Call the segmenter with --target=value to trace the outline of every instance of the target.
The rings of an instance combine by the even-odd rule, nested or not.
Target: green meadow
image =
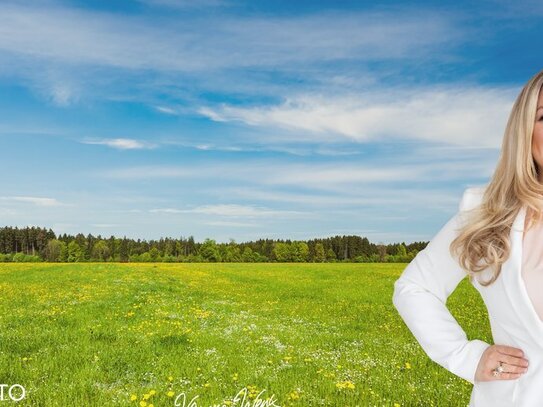
[[[235,395],[255,404],[257,398],[278,406],[467,406],[472,385],[453,375],[429,359],[407,329],[391,303],[393,284],[406,265],[378,263],[80,263],[3,263],[0,267],[0,384],[21,384],[26,390],[26,397],[20,402],[1,401],[0,405],[35,406],[230,406]],[[491,342],[491,336],[484,304],[466,278],[448,300],[449,307],[470,338],[478,338]]]

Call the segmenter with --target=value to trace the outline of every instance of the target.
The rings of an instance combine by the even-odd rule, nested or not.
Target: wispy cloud
[[[124,138],[117,138],[113,139],[91,140],[84,140],[80,142],[87,144],[104,145],[113,148],[122,150],[143,149],[152,149],[158,146],[154,143],[150,143],[150,142]]]
[[[439,210],[443,209],[450,210],[458,206],[459,200],[458,194],[450,191],[435,188],[430,190],[400,188],[391,190],[385,186],[376,185],[369,188],[337,191],[333,194],[327,193],[318,194],[306,192],[271,190],[259,187],[220,187],[205,189],[206,193],[217,196],[231,195],[242,201],[275,203],[280,204],[295,204],[305,208],[333,208],[334,213],[330,218],[336,216],[346,208],[355,208],[352,210],[362,216],[361,208],[384,208],[393,209],[394,213],[399,209],[409,211],[423,207],[430,207]],[[354,219],[352,211],[348,215]]]
[[[213,142],[202,143],[170,139],[168,140],[160,140],[160,144],[166,146],[174,146],[204,151],[210,151],[231,152],[236,153],[240,152],[247,153],[251,152],[258,153],[280,153],[297,156],[309,156],[313,155],[328,156],[347,156],[360,154],[360,152],[352,148],[352,145],[321,145],[313,143],[294,143],[294,139],[289,143],[276,143],[273,139],[267,140],[263,137],[259,137],[259,140],[245,141],[240,135],[239,140],[229,139],[223,144],[211,143]]]
[[[472,34],[466,29],[458,29],[462,22],[454,13],[438,13],[429,9],[397,7],[379,11],[326,11],[286,16],[237,15],[227,12],[220,14],[151,13],[147,15],[100,12],[82,8],[70,8],[54,2],[44,5],[26,5],[10,1],[0,3],[0,71],[25,78],[25,82],[58,106],[67,106],[95,95],[108,99],[144,99],[163,113],[172,115],[185,114],[164,104],[164,100],[156,97],[157,86],[177,99],[181,93],[185,100],[200,99],[201,89],[238,94],[279,95],[296,84],[314,86],[326,79],[322,86],[351,87],[348,83],[363,84],[374,81],[375,72],[370,72],[366,64],[376,61],[400,61],[417,63],[445,58],[444,49],[451,52]],[[219,5],[220,1],[208,0],[203,3],[167,0],[148,0],[148,4],[184,7],[193,4]],[[296,81],[274,82],[271,74],[266,80],[254,69],[279,73]],[[352,70],[353,61],[361,64],[357,71]],[[153,72],[160,74],[153,78],[144,73]],[[335,63],[333,71],[329,67],[330,61]]]
[[[155,109],[160,112],[163,113],[170,115],[178,115],[179,113],[180,112],[176,109],[166,106],[154,106]]]
[[[451,11],[443,13],[430,9],[394,6],[379,10],[325,11],[289,16],[240,16],[224,13],[219,16],[212,13],[195,16],[154,14],[146,15],[101,12],[80,8],[70,8],[53,1],[31,6],[9,1],[0,3],[0,70],[11,75],[30,76],[29,86],[38,87],[56,105],[68,106],[101,88],[103,98],[152,98],[157,110],[170,115],[184,115],[188,109],[182,110],[165,105],[156,95],[156,89],[189,99],[203,88],[219,92],[283,95],[294,87],[310,86],[314,90],[322,86],[324,100],[344,90],[382,84],[381,79],[401,74],[401,69],[389,64],[372,71],[367,65],[373,61],[400,61],[404,64],[439,59],[448,59],[457,46],[473,38],[476,28],[465,26],[465,16]],[[216,120],[237,118],[243,121],[267,122],[257,111],[247,112],[204,106],[202,112]],[[205,0],[198,2],[179,0],[140,0],[144,4],[180,7],[224,4],[222,0]],[[139,75],[135,81],[131,75],[156,70],[162,75],[152,78]],[[284,78],[297,79],[280,83],[268,72],[281,72]],[[307,107],[302,99],[292,96],[295,107],[302,111]],[[286,117],[270,120],[289,127],[292,120]],[[348,122],[340,133],[353,137]],[[279,106],[277,115],[288,115],[283,106]],[[324,106],[324,110],[333,115],[332,106]],[[355,139],[364,139],[364,135],[355,134]],[[356,107],[350,106],[349,110],[356,114]],[[333,70],[328,64],[334,60]],[[304,116],[311,120],[309,111]]]
[[[219,7],[228,6],[230,3],[224,0],[137,0],[141,3],[149,6],[158,7],[164,7],[172,9],[185,9],[196,8]]]
[[[460,35],[453,27],[452,20],[432,11],[397,10],[386,12],[324,12],[317,14],[293,17],[239,17],[229,16],[198,18],[192,16],[180,25],[179,21],[156,17],[155,21],[135,16],[128,16],[51,6],[38,8],[2,3],[0,7],[0,49],[9,52],[71,63],[96,64],[127,68],[149,68],[167,71],[203,69],[238,66],[274,66],[303,61],[323,61],[341,59],[416,59],[423,55],[430,56],[430,51],[441,45],[458,40]]]
[[[125,167],[125,168],[101,170],[94,172],[97,176],[102,177],[116,179],[141,179],[164,178],[187,178],[195,176],[203,176],[204,174],[197,171],[193,168],[189,167],[169,166],[161,166],[145,165],[147,166]],[[214,169],[208,169],[206,170],[208,174]],[[92,175],[93,173],[88,174]]]
[[[206,221],[208,222],[203,222],[204,224],[212,226],[229,227],[252,227],[250,228],[258,227],[262,226],[262,225],[255,223],[238,222],[226,221]]]
[[[102,177],[128,180],[133,179],[174,178],[197,179],[226,179],[230,181],[243,180],[258,184],[277,185],[295,185],[301,187],[308,187],[323,188],[354,183],[365,184],[388,182],[396,182],[404,180],[423,179],[426,174],[435,172],[435,167],[420,165],[399,165],[393,168],[381,168],[368,165],[354,164],[321,163],[315,164],[299,164],[293,163],[245,161],[241,163],[200,163],[189,166],[143,166],[106,170],[101,170],[95,174]],[[442,172],[440,176],[444,176],[447,174]]]
[[[258,218],[265,217],[263,218],[293,216],[300,217],[308,214],[304,212],[280,210],[276,210],[267,208],[234,204],[216,204],[214,205],[204,205],[193,208],[187,209],[162,208],[148,210],[153,213],[188,213],[208,215],[221,216],[227,217]]]
[[[173,178],[191,180],[197,179],[210,181],[221,180],[228,182],[242,182],[246,184],[276,186],[295,186],[301,189],[312,188],[331,191],[343,190],[347,188],[365,188],[369,185],[401,182],[420,183],[430,181],[462,179],[476,173],[482,177],[490,175],[493,164],[492,160],[464,160],[460,157],[440,160],[437,154],[431,160],[417,161],[416,157],[401,157],[403,161],[395,162],[388,158],[375,162],[367,161],[363,163],[349,162],[295,163],[278,160],[263,160],[247,159],[240,162],[210,162],[202,160],[188,166],[172,166],[152,165],[100,170],[93,172],[94,176],[120,180],[163,179]]]
[[[0,198],[0,200],[6,201],[17,202],[29,203],[38,206],[42,206],[49,207],[65,205],[54,198],[41,197],[23,196],[5,196]]]
[[[61,106],[67,106],[77,101],[78,97],[74,92],[73,88],[69,87],[66,83],[53,83],[50,88],[49,93],[54,104]]]
[[[481,146],[499,148],[507,118],[518,89],[514,88],[475,87],[436,87],[428,89],[383,89],[358,95],[333,96],[327,95],[299,95],[288,98],[279,105],[241,107],[232,105],[222,104],[214,108],[201,107],[198,112],[214,121],[239,121],[249,126],[265,128],[273,127],[292,130],[281,137],[308,141],[308,133],[313,135],[312,141],[332,141],[343,138],[357,142],[384,141],[391,139],[412,139],[456,145]]]
[[[9,217],[17,215],[17,213],[15,210],[7,208],[4,208],[0,207],[0,215],[4,217]]]

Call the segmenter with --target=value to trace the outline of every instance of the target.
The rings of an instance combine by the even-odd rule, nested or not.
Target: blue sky
[[[429,2],[162,0],[82,1],[55,0],[9,1],[0,2],[0,169],[3,175],[0,196],[0,225],[21,226],[37,225],[59,232],[152,239],[193,235],[198,242],[208,237],[221,242],[254,240],[259,238],[298,239],[354,234],[385,243],[429,240],[457,209],[464,188],[486,183],[494,170],[508,113],[521,86],[543,66],[538,39],[543,37],[543,3],[536,1],[441,1]]]

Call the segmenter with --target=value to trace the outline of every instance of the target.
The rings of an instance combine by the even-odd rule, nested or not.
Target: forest
[[[209,238],[201,242],[195,242],[193,236],[174,238],[161,238],[157,240],[136,240],[125,237],[121,238],[113,236],[107,237],[79,234],[75,235],[62,234],[57,236],[51,229],[32,226],[23,228],[5,226],[0,229],[0,262],[185,262],[409,262],[429,242],[415,242],[408,245],[404,242],[391,244],[371,243],[367,238],[354,235],[329,237],[319,239],[301,240],[263,239],[239,243],[232,239],[227,243],[221,243]]]

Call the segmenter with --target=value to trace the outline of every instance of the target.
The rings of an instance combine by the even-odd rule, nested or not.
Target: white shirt
[[[539,221],[528,229],[527,229],[531,211],[528,211],[526,218],[525,230],[523,240],[522,265],[521,273],[526,290],[534,308],[540,319],[543,321],[543,221]]]

